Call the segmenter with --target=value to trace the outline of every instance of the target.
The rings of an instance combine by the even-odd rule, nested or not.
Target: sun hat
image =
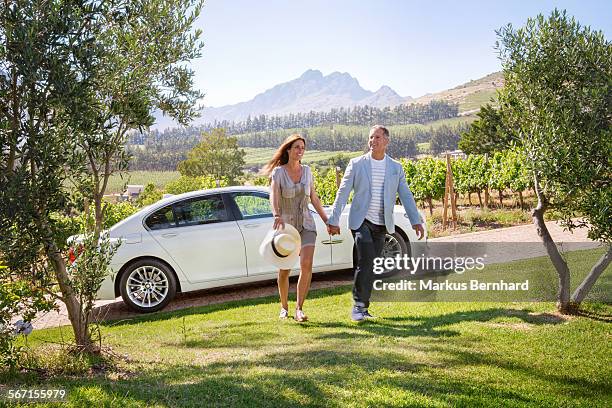
[[[292,225],[285,223],[285,228],[277,230],[270,230],[260,245],[259,252],[265,260],[281,269],[290,269],[295,265],[298,260],[301,247],[301,238],[299,232]]]

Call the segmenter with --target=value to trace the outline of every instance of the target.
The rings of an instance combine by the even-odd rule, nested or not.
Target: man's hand
[[[423,224],[414,224],[416,225],[412,225],[412,227],[415,231],[419,240],[420,240],[424,237],[425,233],[424,229]]]
[[[327,225],[327,230],[330,235],[336,235],[340,234],[340,230],[339,226],[335,226],[328,224]]]

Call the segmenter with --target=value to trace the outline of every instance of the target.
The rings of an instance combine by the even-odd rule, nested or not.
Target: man
[[[386,233],[394,233],[393,211],[398,193],[413,228],[416,232],[419,240],[425,235],[422,222],[413,196],[407,185],[403,168],[400,163],[385,155],[389,140],[389,130],[380,124],[371,128],[369,135],[369,152],[350,161],[345,172],[332,208],[332,214],[327,223],[328,232],[332,235],[340,233],[339,219],[352,189],[354,194],[348,220],[357,247],[357,264],[354,277],[353,293],[354,305],[351,312],[351,320],[358,321],[373,317],[368,310],[374,277],[373,268],[373,259],[381,256]]]

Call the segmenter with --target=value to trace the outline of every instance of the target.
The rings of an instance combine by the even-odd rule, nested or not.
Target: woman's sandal
[[[308,320],[308,318],[301,309],[296,309],[294,319],[298,322],[304,322]]]

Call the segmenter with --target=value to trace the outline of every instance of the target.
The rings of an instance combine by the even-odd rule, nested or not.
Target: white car
[[[98,293],[98,299],[114,299],[120,296],[131,309],[141,312],[152,312],[161,309],[178,293],[277,278],[277,269],[266,262],[259,253],[260,244],[273,223],[268,188],[239,186],[197,191],[168,197],[141,210],[110,228],[110,238],[123,241],[110,263],[113,273],[107,277]],[[347,226],[348,205],[340,220],[341,234],[330,237],[322,220],[311,206],[317,228],[317,239],[312,272],[321,272],[354,267],[354,240]],[[383,257],[410,254],[410,243],[417,239],[402,206],[395,206],[396,232],[386,237]],[[292,275],[299,273],[299,269],[293,269]]]

